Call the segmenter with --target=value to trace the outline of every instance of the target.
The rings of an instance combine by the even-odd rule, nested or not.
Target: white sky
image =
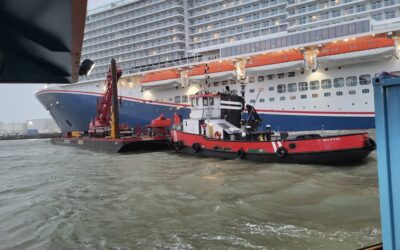
[[[38,89],[40,89],[42,85],[38,84],[18,84],[14,85],[10,84],[0,84],[0,121],[7,122],[24,122],[27,120],[39,118],[50,118],[49,114],[41,105],[34,95]],[[88,0],[88,9],[92,9],[109,3],[116,0]]]

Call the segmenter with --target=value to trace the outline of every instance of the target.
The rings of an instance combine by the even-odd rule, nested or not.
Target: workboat
[[[175,115],[173,127],[171,131],[171,139],[174,149],[179,152],[202,156],[208,156],[226,159],[246,159],[264,162],[336,165],[346,165],[360,162],[366,158],[376,147],[374,140],[369,137],[368,133],[361,133],[341,134],[325,136],[317,133],[291,134],[284,132],[273,132],[269,124],[264,129],[260,129],[261,119],[254,106],[244,104],[244,96],[233,94],[227,89],[223,92],[214,92],[202,91],[190,96],[191,106],[190,119],[181,119],[180,115]]]

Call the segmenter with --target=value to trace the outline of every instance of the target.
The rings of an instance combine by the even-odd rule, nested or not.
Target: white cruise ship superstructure
[[[399,70],[400,40],[400,0],[178,0],[122,0],[88,12],[81,60],[92,59],[96,65],[90,76],[81,78],[77,84],[46,87],[35,95],[49,112],[63,131],[86,130],[91,119],[95,117],[97,100],[104,90],[104,80],[112,58],[116,59],[118,64],[123,70],[123,76],[119,83],[121,122],[128,123],[132,126],[143,126],[161,114],[171,117],[176,112],[188,117],[189,96],[201,90],[216,91],[230,91],[241,95],[243,85],[246,102],[254,106],[263,118],[263,125],[269,124],[277,130],[361,129],[374,127],[374,110],[372,80],[375,74],[385,71],[391,72]]]

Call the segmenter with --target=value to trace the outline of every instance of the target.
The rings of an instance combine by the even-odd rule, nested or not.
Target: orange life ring
[[[219,141],[221,138],[221,133],[218,131],[217,130],[214,134],[214,138],[218,139]]]

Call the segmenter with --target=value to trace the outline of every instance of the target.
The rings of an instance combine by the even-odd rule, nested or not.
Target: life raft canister
[[[286,157],[288,153],[287,149],[283,147],[279,147],[276,151],[276,154],[278,158],[284,158]]]
[[[198,153],[200,151],[201,147],[202,146],[198,143],[193,143],[192,148],[194,153]]]

